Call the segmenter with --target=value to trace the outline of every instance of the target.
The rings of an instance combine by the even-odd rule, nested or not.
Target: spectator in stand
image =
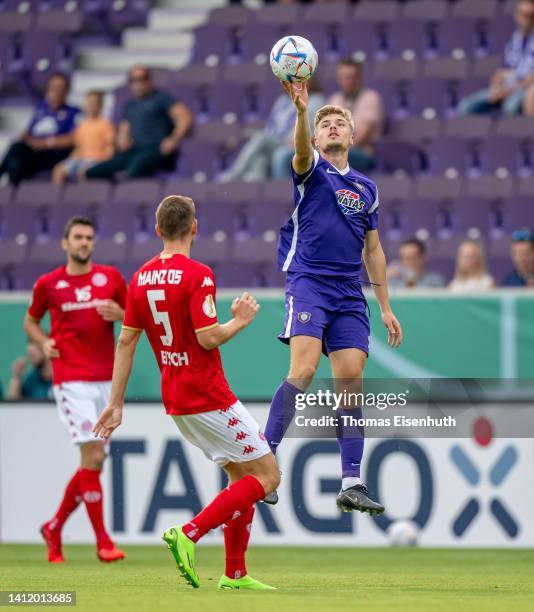
[[[241,150],[231,168],[220,175],[218,180],[225,182],[233,180],[262,181],[272,178],[283,178],[291,176],[291,160],[294,154],[293,131],[296,115],[295,107],[288,95],[284,92],[275,100],[266,124],[262,131],[255,132]],[[313,76],[308,83],[309,101],[308,116],[312,127],[315,114],[325,103],[325,98],[318,82]]]
[[[28,340],[26,357],[20,357],[15,360],[12,365],[12,376],[9,385],[6,399],[12,400],[29,399],[50,399],[52,386],[52,366],[50,360],[46,358],[40,346],[36,343]],[[32,368],[25,374],[28,364]]]
[[[176,157],[181,141],[190,129],[193,121],[192,113],[185,104],[175,99],[169,94],[159,90],[155,87],[150,70],[142,65],[132,68],[129,74],[129,81],[132,97],[126,104],[118,127],[117,142],[117,152],[108,160],[91,167],[84,172],[87,179],[111,179],[117,171],[126,171],[128,178],[134,178],[150,176],[158,170],[174,170]]]
[[[70,154],[73,144],[73,134],[80,111],[76,107],[68,105],[66,101],[70,85],[69,80],[65,75],[56,73],[49,78],[44,99],[36,108],[26,132],[22,135],[20,140],[10,146],[0,166],[0,177],[7,175],[10,183],[16,185],[40,171],[51,170],[56,164],[64,159]]]
[[[336,69],[336,77],[340,91],[332,95],[326,103],[341,106],[349,110],[352,114],[355,127],[354,144],[349,153],[349,165],[356,170],[364,172],[373,168],[375,163],[374,154],[374,143],[382,136],[385,120],[383,100],[378,92],[362,85],[362,64],[351,57],[338,62]]]
[[[514,13],[517,29],[505,47],[503,67],[495,71],[488,88],[473,94],[460,101],[457,108],[458,113],[462,115],[475,114],[484,114],[499,109],[504,115],[513,115],[523,113],[534,117],[534,0],[519,0]]]
[[[103,101],[103,93],[98,91],[91,91],[86,94],[84,111],[86,118],[79,123],[74,132],[73,138],[75,148],[69,158],[55,166],[53,170],[53,179],[56,184],[62,185],[69,179],[75,179],[83,176],[84,171],[97,164],[110,158],[114,152],[114,145],[115,133],[113,125],[110,121],[101,116]]]
[[[448,288],[453,292],[461,293],[464,292],[475,292],[487,290],[495,286],[494,278],[488,273],[485,254],[482,244],[475,240],[466,240],[459,245],[457,253],[455,275]]]
[[[534,236],[530,230],[525,229],[516,231],[512,233],[511,257],[514,267],[514,271],[507,276],[501,284],[505,287],[527,287],[534,288]]]
[[[399,249],[398,260],[391,263],[388,267],[387,271],[388,285],[394,288],[430,288],[443,287],[445,284],[444,278],[438,273],[426,270],[426,249],[423,242],[415,238],[411,238],[401,243]]]

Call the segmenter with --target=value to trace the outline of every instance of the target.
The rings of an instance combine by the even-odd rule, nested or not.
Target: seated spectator
[[[340,91],[332,95],[328,100],[328,104],[341,106],[349,110],[352,114],[355,127],[354,144],[349,153],[349,165],[356,170],[364,172],[373,168],[375,163],[374,156],[374,143],[382,136],[385,120],[383,102],[380,95],[377,91],[363,86],[362,81],[362,64],[351,58],[340,60],[336,68],[336,77]]]
[[[474,292],[486,290],[495,286],[494,278],[487,271],[487,267],[485,253],[481,243],[474,240],[466,240],[460,244],[457,252],[455,276],[449,285],[449,289],[453,292]]]
[[[74,132],[73,139],[75,148],[69,158],[55,166],[53,170],[53,179],[56,184],[62,185],[69,179],[75,179],[83,176],[83,172],[98,163],[108,159],[113,155],[115,134],[113,124],[108,120],[101,116],[103,101],[103,93],[98,91],[90,91],[85,98],[85,119],[80,121]]]
[[[388,285],[393,288],[418,288],[443,287],[445,283],[444,279],[439,273],[426,271],[426,249],[423,242],[414,238],[403,241],[399,248],[398,261],[393,261],[388,267],[387,271]]]
[[[27,353],[26,357],[20,357],[15,360],[12,365],[12,377],[10,381],[7,393],[7,399],[11,400],[30,399],[46,399],[50,397],[52,385],[52,366],[50,360],[45,358],[43,351],[37,343],[29,340],[27,346]],[[32,368],[24,375],[28,365]]]
[[[241,150],[231,168],[220,175],[219,180],[225,182],[232,180],[263,181],[269,178],[283,178],[291,176],[291,162],[294,152],[294,140],[293,133],[296,116],[295,106],[287,94],[283,93],[275,101],[271,110],[266,124],[262,131],[255,132]],[[308,91],[309,97],[308,116],[312,127],[316,111],[324,105],[325,99],[319,84],[313,76],[308,82]]]
[[[156,89],[149,68],[142,66],[136,66],[129,72],[129,83],[133,97],[125,105],[118,128],[117,139],[117,152],[108,160],[93,166],[84,172],[87,179],[111,179],[117,171],[125,171],[129,178],[147,177],[159,170],[174,170],[176,157],[181,141],[190,129],[192,124],[192,114],[186,105],[174,99],[171,95]]]
[[[511,257],[514,267],[514,271],[507,276],[501,284],[505,287],[534,287],[534,235],[528,230],[519,230],[512,233]]]
[[[534,116],[534,0],[519,0],[514,13],[517,29],[505,47],[504,56],[504,66],[494,72],[488,88],[473,94],[460,101],[457,108],[458,113],[462,115],[488,113],[494,110],[499,110],[506,115],[525,114]]]
[[[73,142],[73,133],[80,110],[67,104],[66,100],[69,90],[69,81],[66,76],[58,73],[51,76],[48,81],[44,100],[36,107],[28,128],[19,141],[12,144],[9,148],[0,166],[0,177],[7,174],[10,183],[16,185],[40,171],[50,170],[59,162],[66,158],[72,150]]]

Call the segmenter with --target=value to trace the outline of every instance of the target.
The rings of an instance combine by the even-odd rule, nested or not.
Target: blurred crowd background
[[[127,277],[160,247],[152,231],[154,205],[168,193],[189,194],[197,203],[200,233],[192,255],[213,267],[221,287],[283,287],[283,276],[276,268],[277,233],[292,211],[290,171],[294,109],[269,69],[269,52],[275,41],[291,32],[311,39],[319,54],[319,68],[310,83],[310,117],[326,102],[350,108],[357,129],[349,163],[378,182],[381,205],[380,235],[389,261],[388,271],[391,288],[448,288],[451,292],[478,293],[496,286],[534,288],[534,0],[382,0],[290,2],[195,0],[0,0],[0,290],[29,290],[37,277],[65,260],[59,244],[65,221],[74,214],[88,215],[97,225],[96,261],[117,265]],[[6,397],[41,397],[49,392],[50,370],[38,347],[29,344],[26,357],[16,360]]]

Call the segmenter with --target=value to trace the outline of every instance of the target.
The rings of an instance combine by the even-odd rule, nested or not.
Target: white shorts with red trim
[[[90,442],[96,442],[101,441],[92,434],[93,427],[108,403],[111,389],[111,381],[103,382],[68,382],[52,386],[60,418],[68,430],[72,443],[78,445]]]
[[[230,462],[241,463],[261,458],[271,452],[264,435],[258,424],[242,404],[238,401],[228,408],[189,415],[171,416],[174,420],[184,437],[190,442],[201,449],[208,458],[222,467]]]

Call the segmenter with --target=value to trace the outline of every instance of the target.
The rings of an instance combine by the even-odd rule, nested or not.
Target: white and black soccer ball
[[[302,82],[308,80],[314,73],[317,67],[318,61],[318,55],[312,43],[303,37],[290,35],[281,39],[273,46],[270,56],[270,62],[271,68],[275,76],[281,81],[294,82]]]
[[[404,519],[394,521],[388,528],[387,533],[390,545],[396,547],[405,547],[416,546],[418,541],[419,529],[417,524],[412,521]]]

